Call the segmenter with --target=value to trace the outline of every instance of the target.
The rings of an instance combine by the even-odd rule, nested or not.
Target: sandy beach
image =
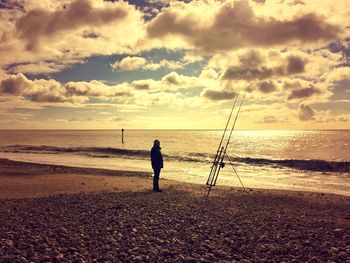
[[[0,262],[283,262],[350,262],[350,198],[345,196],[307,192],[249,189],[247,194],[238,188],[216,187],[208,200],[203,198],[204,186],[161,180],[162,193],[154,193],[150,190],[152,181],[150,173],[114,171],[98,169],[77,168],[10,161],[2,159],[0,171]]]

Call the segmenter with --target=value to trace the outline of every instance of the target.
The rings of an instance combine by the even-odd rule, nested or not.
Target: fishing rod
[[[227,141],[224,150],[223,148],[223,153],[221,157],[221,159],[219,163],[220,164],[218,168],[219,169],[217,174],[216,175],[214,182],[214,187],[216,184],[216,183],[220,169],[224,167],[224,158],[226,154],[232,135],[234,129],[240,112],[245,96],[244,95],[242,99],[236,115]]]
[[[225,151],[225,153],[227,149],[231,139],[233,131],[235,127],[237,120],[239,114],[245,97],[244,95],[241,101],[240,106],[239,106],[237,114],[236,114],[234,122],[232,126],[228,140],[226,144]]]
[[[227,122],[222,136],[216,153],[213,163],[211,167],[211,171],[210,171],[208,179],[206,183],[207,186],[209,183],[209,181],[212,181],[212,175],[214,169],[214,174],[215,174],[217,167],[216,163],[218,158],[219,155],[220,157],[220,153],[222,150],[222,146],[221,148],[227,129],[229,124],[231,120],[232,114],[236,104],[240,91],[236,94],[236,96],[234,102],[232,106],[230,114]]]
[[[232,110],[228,121],[228,122],[225,129],[224,134],[220,141],[219,148],[216,155],[207,181],[208,188],[205,195],[208,198],[212,187],[216,185],[216,182],[221,169],[225,166],[224,162],[225,154],[228,158],[227,152],[226,154],[232,135],[234,129],[241,109],[245,97],[244,95],[241,101],[233,123],[231,128],[230,133],[225,146],[221,146],[223,145],[224,136],[227,130],[229,122],[231,121],[232,114]],[[242,182],[237,173],[235,169],[234,170],[238,177],[242,185],[243,189],[245,189]],[[238,99],[238,93],[237,95],[234,104],[234,108]],[[231,165],[233,166],[232,162],[230,161]]]

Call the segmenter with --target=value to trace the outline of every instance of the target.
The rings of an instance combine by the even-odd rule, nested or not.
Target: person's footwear
[[[158,190],[152,190],[155,192],[162,192],[162,190],[160,189],[156,189]]]

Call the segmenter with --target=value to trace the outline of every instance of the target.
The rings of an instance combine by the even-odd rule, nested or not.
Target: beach
[[[115,130],[16,130],[12,131],[0,130],[0,158],[18,161],[110,170],[144,173],[151,173],[150,160],[150,151],[154,138],[158,138],[161,142],[162,153],[164,158],[165,168],[162,172],[162,178],[188,183],[203,184],[207,179],[223,130],[190,130],[186,131],[170,130],[126,130],[124,144],[120,139],[120,132]],[[227,152],[245,186],[251,188],[256,188],[319,192],[346,195],[350,195],[350,153],[347,148],[350,143],[350,131],[264,131],[244,130],[235,131]],[[218,184],[233,187],[239,187],[240,183],[227,158],[225,158],[226,167],[221,169]],[[79,188],[87,189],[87,185]]]
[[[74,168],[65,166],[37,164],[1,159],[0,164],[0,222],[0,262],[283,262],[350,262],[350,200],[348,196],[310,192],[278,190],[248,189],[247,193],[240,188],[227,187],[223,186],[215,187],[208,200],[204,196],[205,186],[167,180],[160,180],[163,193],[152,193],[151,188],[152,178],[149,172],[115,171],[90,168]]]

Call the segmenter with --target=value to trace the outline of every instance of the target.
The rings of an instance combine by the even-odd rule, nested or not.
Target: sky
[[[0,8],[0,129],[223,129],[235,97],[244,98],[243,105],[237,122],[238,129],[350,129],[350,6],[348,0],[282,0],[180,1],[158,0],[139,1],[67,0],[1,0]]]

